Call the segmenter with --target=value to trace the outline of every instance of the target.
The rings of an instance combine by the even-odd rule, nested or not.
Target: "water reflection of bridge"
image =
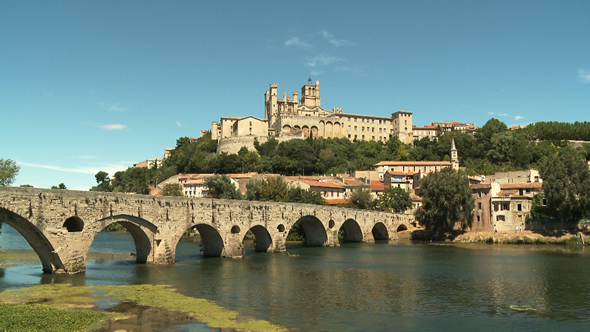
[[[157,196],[27,188],[0,187],[0,220],[14,227],[28,242],[40,258],[44,272],[78,273],[85,270],[87,252],[97,234],[111,223],[119,222],[132,235],[135,243],[138,263],[169,264],[174,262],[177,242],[187,229],[194,228],[200,233],[204,255],[218,257],[242,257],[244,253],[242,242],[247,232],[251,231],[256,238],[256,252],[280,252],[285,250],[285,239],[295,223],[300,222],[306,236],[306,246],[338,246],[338,230],[343,230],[344,242],[371,242],[382,239],[389,240],[397,238],[397,229],[404,229],[413,221],[413,217],[409,215],[304,204]]]

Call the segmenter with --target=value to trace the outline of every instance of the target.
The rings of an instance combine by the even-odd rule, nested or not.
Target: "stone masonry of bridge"
[[[182,235],[190,228],[196,228],[201,235],[203,256],[240,258],[244,256],[243,239],[249,230],[256,236],[255,250],[261,252],[282,252],[286,250],[285,241],[291,227],[299,221],[306,235],[306,246],[339,246],[338,231],[344,229],[344,242],[370,242],[397,239],[397,228],[410,228],[415,219],[410,215],[305,204],[212,199],[204,198],[171,197],[49,189],[0,187],[0,221],[5,222],[21,233],[38,255],[46,273],[76,273],[85,271],[87,253],[96,235],[111,223],[118,222],[128,230],[135,242],[137,263],[174,264],[176,247]]]

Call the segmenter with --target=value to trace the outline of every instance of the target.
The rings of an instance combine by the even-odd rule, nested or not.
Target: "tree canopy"
[[[562,149],[560,153],[547,156],[543,161],[539,170],[540,175],[543,180],[543,194],[546,201],[546,206],[543,212],[548,215],[559,220],[565,220],[571,218],[590,217],[590,171],[587,163],[578,152],[568,149]]]
[[[420,180],[420,192],[423,202],[423,206],[416,210],[415,216],[418,221],[432,231],[452,231],[457,224],[462,230],[472,226],[473,218],[473,213],[475,206],[475,201],[472,195],[467,176],[464,173],[449,167],[437,172],[431,173]]]
[[[20,168],[16,163],[16,162],[10,159],[0,159],[0,186],[7,186],[11,185],[14,181],[19,172]]]

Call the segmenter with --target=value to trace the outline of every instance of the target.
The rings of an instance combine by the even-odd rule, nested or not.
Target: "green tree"
[[[241,199],[242,195],[238,188],[234,185],[229,177],[225,175],[214,175],[205,179],[205,183],[209,190],[209,194],[213,197],[223,199]]]
[[[580,218],[590,216],[590,171],[587,163],[576,151],[568,149],[562,149],[558,155],[551,155],[547,157],[541,162],[539,170],[540,175],[543,180],[543,192],[547,203],[545,212],[548,215],[559,220],[565,220],[571,218]]]
[[[16,163],[16,162],[10,159],[0,159],[0,186],[7,186],[11,185],[14,181],[19,172],[20,168]]]
[[[299,187],[292,187],[288,189],[286,202],[299,203],[311,204],[320,205],[327,205],[327,203],[322,197],[320,192],[307,189],[307,190],[303,189]]]
[[[287,184],[282,178],[277,176],[278,177],[270,177],[263,182],[261,189],[260,200],[265,201],[283,202],[286,201],[288,190]]]
[[[262,191],[262,187],[265,182],[264,180],[260,179],[251,179],[246,185],[247,190],[246,193],[246,197],[248,200],[255,201],[260,201],[261,199]]]
[[[180,184],[176,183],[168,183],[163,186],[162,196],[183,196],[182,190],[182,186]]]
[[[383,193],[378,199],[378,204],[379,208],[383,211],[394,212],[401,212],[405,211],[412,206],[412,201],[408,192],[401,188],[396,187],[394,188],[385,188]]]
[[[349,207],[353,208],[362,209],[370,209],[374,207],[374,203],[371,195],[371,191],[368,189],[364,189],[359,185],[351,194],[349,203]]]
[[[99,172],[95,174],[95,177],[97,184],[100,184],[106,181],[109,181],[108,173],[103,171],[99,171]]]
[[[423,202],[423,206],[417,210],[415,216],[418,221],[432,231],[450,231],[458,223],[463,230],[472,225],[475,202],[469,185],[469,181],[467,177],[463,172],[459,172],[450,167],[447,167],[438,172],[431,173],[424,177],[420,182],[420,190]]]
[[[51,189],[67,189],[66,185],[63,183],[61,183],[57,186],[52,186]]]

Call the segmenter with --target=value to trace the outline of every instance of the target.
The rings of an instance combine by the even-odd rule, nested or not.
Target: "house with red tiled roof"
[[[340,202],[344,199],[346,199],[345,194],[345,186],[331,181],[325,181],[309,180],[299,179],[301,180],[294,181],[292,185],[302,188],[300,189],[317,191],[321,194],[323,199],[330,204],[332,203],[334,204]]]
[[[413,126],[412,131],[413,129],[413,139],[415,140],[419,140],[425,137],[429,137],[430,140],[434,140],[438,135],[438,131],[436,126],[430,125],[426,125],[421,127],[419,126]]]

